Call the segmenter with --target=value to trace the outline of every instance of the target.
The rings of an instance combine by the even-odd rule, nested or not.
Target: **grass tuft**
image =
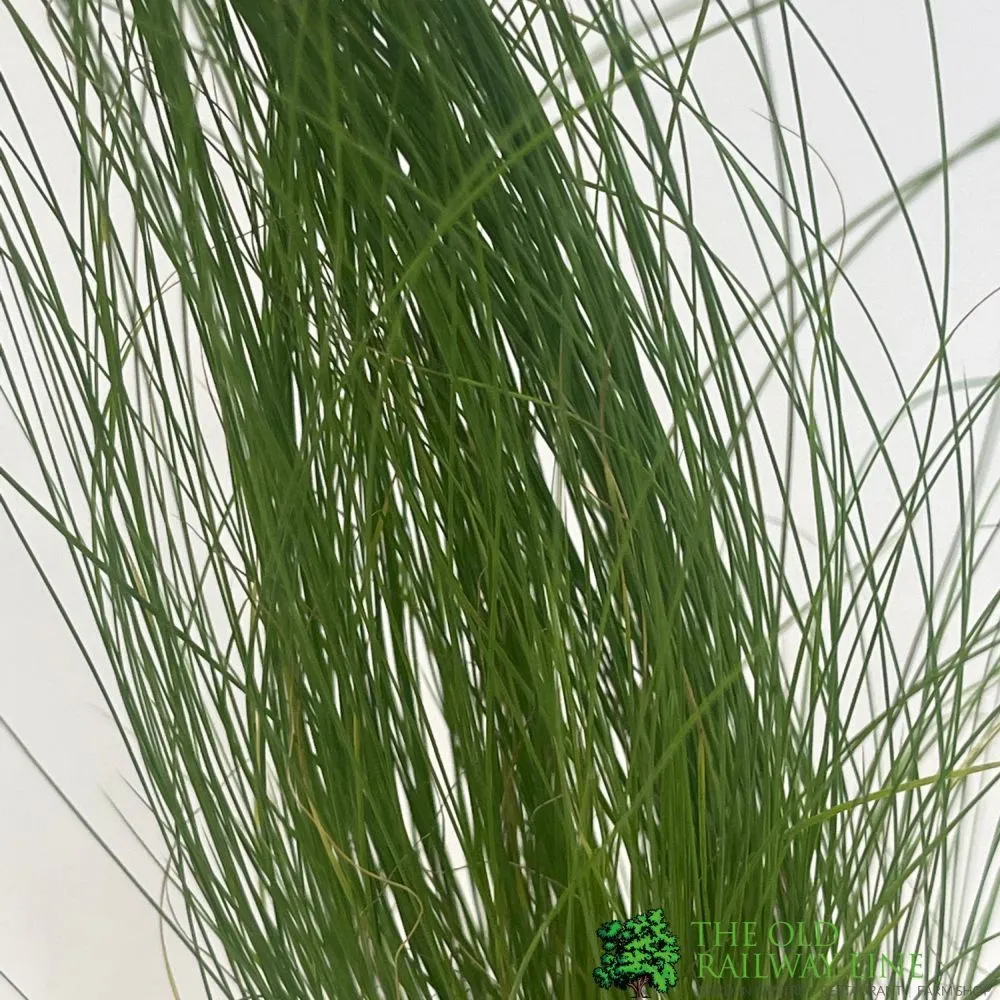
[[[66,0],[33,27],[5,0],[4,8],[79,153],[76,191],[41,154],[36,126],[0,75],[17,122],[0,147],[2,390],[36,460],[38,487],[1,468],[5,512],[25,502],[68,542],[102,638],[108,696],[166,847],[163,916],[198,957],[207,995],[233,997],[579,997],[595,995],[596,929],[610,919],[662,907],[690,960],[692,921],[833,922],[841,952],[925,953],[924,985],[958,979],[981,994],[999,975],[979,965],[999,882],[987,873],[970,909],[955,884],[962,821],[998,780],[985,756],[996,733],[996,598],[974,608],[973,579],[987,550],[976,452],[998,382],[958,382],[948,366],[953,324],[927,270],[907,207],[954,164],[997,138],[996,129],[950,156],[940,107],[942,163],[903,182],[880,154],[893,195],[827,233],[815,192],[829,178],[808,138],[795,46],[826,52],[793,3],[681,5],[658,13],[603,1],[492,4],[482,0]],[[939,346],[915,384],[894,371],[899,410],[887,425],[866,396],[836,332],[853,258],[893,219],[908,228],[925,274]],[[736,39],[774,124],[775,180],[715,127],[696,90],[699,51]],[[694,149],[710,150],[760,266],[753,289],[698,226]],[[761,23],[766,16],[791,74],[795,107],[778,109]],[[888,608],[915,579],[921,604],[911,640],[891,630]],[[957,494],[960,522],[943,559],[930,504]],[[682,962],[677,996],[707,990]],[[876,479],[891,497],[875,514],[866,491]],[[725,978],[712,989],[734,997],[745,984]],[[900,439],[915,457],[915,470],[893,456]]]

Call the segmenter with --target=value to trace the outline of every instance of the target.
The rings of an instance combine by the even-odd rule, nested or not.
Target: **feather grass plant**
[[[719,2],[626,9],[610,2],[434,0],[73,0],[48,6],[44,27],[3,3],[79,151],[77,202],[71,207],[5,77],[17,124],[0,147],[4,394],[37,462],[39,489],[4,467],[2,501],[14,527],[40,516],[69,544],[104,644],[99,658],[80,645],[115,713],[164,843],[165,919],[198,958],[206,996],[262,998],[591,997],[602,922],[659,906],[685,938],[693,921],[834,922],[841,954],[925,952],[924,984],[960,981],[980,996],[1000,975],[980,964],[996,902],[993,837],[982,888],[968,908],[953,880],[973,809],[996,785],[987,754],[996,731],[995,597],[976,606],[972,581],[987,548],[975,459],[998,383],[952,377],[948,307],[922,263],[940,345],[914,385],[897,376],[899,412],[887,426],[876,418],[838,341],[835,303],[850,293],[849,262],[891,220],[913,229],[907,206],[954,167],[940,107],[942,162],[904,184],[885,164],[891,196],[831,234],[819,219],[817,167],[795,74],[795,44],[826,54],[795,3],[774,1],[735,12]],[[776,181],[716,128],[697,93],[697,52],[720,37],[737,38],[775,123],[772,76],[757,29],[766,14],[781,30],[795,95],[794,129],[775,126]],[[690,147],[711,148],[760,261],[761,288],[750,288],[696,223]],[[931,498],[956,491],[961,515],[948,559],[935,558]],[[908,647],[890,628],[891,599],[915,579],[923,616]],[[683,965],[677,996],[743,994],[744,981],[698,979]],[[893,508],[882,523],[863,502],[866,481],[889,482]],[[804,467],[812,514],[792,505],[792,472]],[[872,449],[846,430],[850,409],[863,414]],[[764,413],[765,394],[784,399],[786,427]],[[901,438],[916,457],[913,471],[892,455]],[[69,252],[75,284],[51,263]]]

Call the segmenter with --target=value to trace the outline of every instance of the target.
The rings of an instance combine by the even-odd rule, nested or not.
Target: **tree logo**
[[[634,1000],[647,996],[647,988],[651,986],[657,993],[666,993],[676,985],[678,980],[675,966],[680,958],[678,939],[670,930],[661,907],[635,916],[623,922],[615,920],[604,923],[596,932],[604,945],[600,966],[594,970],[593,977],[598,986],[604,989],[627,989],[632,991]]]

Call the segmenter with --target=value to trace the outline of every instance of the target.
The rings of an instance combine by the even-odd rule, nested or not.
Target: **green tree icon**
[[[646,990],[650,985],[658,993],[667,993],[678,981],[675,965],[680,957],[677,937],[670,931],[660,907],[635,916],[623,922],[615,920],[604,923],[596,932],[604,945],[600,966],[594,970],[593,977],[598,986],[604,989],[630,989],[636,999],[648,996]]]

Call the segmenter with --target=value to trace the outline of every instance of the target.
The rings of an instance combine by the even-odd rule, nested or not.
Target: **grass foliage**
[[[888,197],[832,233],[821,225],[816,189],[830,182],[809,143],[793,57],[796,44],[824,54],[795,4],[645,4],[450,0],[70,0],[34,20],[3,4],[79,152],[77,193],[56,193],[68,165],[46,161],[32,114],[0,78],[19,118],[0,145],[2,388],[36,460],[37,482],[3,466],[1,497],[15,526],[41,516],[69,543],[104,646],[93,658],[164,841],[165,919],[198,955],[207,996],[268,998],[592,997],[602,922],[660,906],[682,938],[693,920],[833,921],[844,951],[925,952],[925,981],[958,980],[983,992],[998,975],[980,964],[999,883],[989,872],[972,900],[955,883],[963,820],[997,780],[977,773],[996,729],[995,600],[975,603],[972,582],[992,539],[975,463],[997,382],[960,383],[948,366],[953,320],[923,263],[939,344],[917,382],[897,380],[898,414],[886,425],[873,411],[838,341],[835,302],[851,294],[847,265],[885,224],[911,226],[908,205],[933,185],[947,196],[950,159],[905,182],[887,170]],[[766,14],[792,73],[794,101],[774,131],[777,167],[754,163],[714,126],[696,88],[699,48],[735,36],[760,88],[750,99],[779,119],[759,25]],[[723,193],[742,213],[761,270],[754,290],[696,225],[690,148],[713,152]],[[961,515],[946,558],[930,511],[932,496],[957,497]],[[888,627],[901,588],[921,619],[910,637]],[[888,516],[861,501],[875,477],[889,490]],[[848,413],[860,414],[868,440],[848,431]],[[687,972],[676,994],[705,991]],[[892,457],[902,439],[914,467]]]

